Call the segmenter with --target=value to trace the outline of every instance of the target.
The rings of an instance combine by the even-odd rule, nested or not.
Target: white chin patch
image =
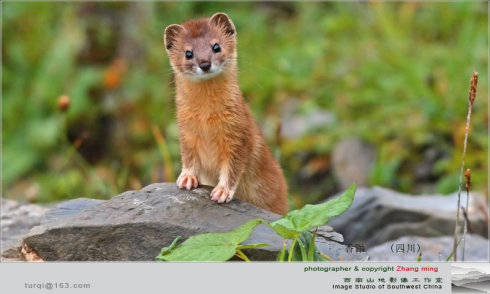
[[[213,78],[222,73],[222,68],[218,67],[213,64],[212,63],[211,67],[208,72],[204,72],[202,69],[198,67],[195,73],[189,73],[187,74],[192,80],[197,81],[205,80]]]

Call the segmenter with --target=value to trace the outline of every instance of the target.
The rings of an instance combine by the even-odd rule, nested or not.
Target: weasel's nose
[[[199,67],[205,72],[208,72],[211,67],[211,63],[207,61],[199,63]]]

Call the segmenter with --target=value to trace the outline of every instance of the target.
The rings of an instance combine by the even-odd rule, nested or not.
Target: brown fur
[[[212,193],[213,199],[219,202],[230,201],[233,196],[275,213],[283,214],[287,213],[287,186],[279,164],[274,160],[250,111],[242,96],[237,78],[235,27],[225,14],[218,13],[209,18],[188,21],[180,25],[172,25],[166,28],[165,43],[174,71],[177,91],[176,102],[183,170],[178,182],[181,187],[191,188],[197,186],[197,181],[201,184],[216,186]],[[204,60],[222,66],[222,72],[209,79],[195,80],[188,75],[198,71],[197,65]],[[185,50],[191,50],[195,53],[193,60],[185,60]],[[210,49],[215,42],[221,46],[221,52],[213,53]]]

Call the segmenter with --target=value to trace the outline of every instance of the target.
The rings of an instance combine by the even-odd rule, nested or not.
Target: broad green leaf
[[[254,219],[242,225],[230,232],[222,233],[209,233],[192,236],[182,243],[166,254],[161,256],[161,260],[172,261],[227,261],[235,254],[241,242],[243,242],[249,238],[252,233],[254,228],[263,221],[260,219]]]
[[[340,197],[321,204],[313,205],[306,205],[302,208],[298,210],[293,210],[280,219],[270,223],[268,225],[284,238],[287,239],[295,238],[305,231],[307,231],[315,227],[325,225],[333,217],[341,214],[351,206],[356,188],[356,184],[352,184]]]

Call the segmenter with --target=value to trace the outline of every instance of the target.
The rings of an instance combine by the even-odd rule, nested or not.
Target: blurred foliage
[[[404,3],[228,3],[208,2],[122,3],[2,2],[3,23],[2,45],[3,129],[2,193],[8,197],[42,202],[78,197],[106,198],[128,189],[136,189],[152,182],[173,180],[180,170],[180,161],[171,70],[162,43],[163,30],[166,25],[223,11],[231,16],[238,30],[240,84],[258,122],[264,127],[266,138],[274,152],[281,154],[281,164],[289,181],[293,207],[316,201],[336,191],[335,179],[331,175],[330,156],[335,143],[344,138],[356,136],[372,144],[378,151],[369,183],[408,192],[454,192],[457,188],[457,175],[461,157],[470,76],[475,69],[481,74],[474,110],[466,166],[472,169],[475,188],[486,193],[488,138],[488,86],[487,5],[483,2],[439,3],[408,2]],[[336,121],[294,138],[278,138],[268,130],[283,118],[281,106],[289,100],[299,101],[301,115],[307,116],[318,108],[331,113]],[[429,176],[418,178],[412,170],[423,162],[427,151],[437,155],[428,166]],[[309,180],[296,180],[299,171],[314,160],[321,170]],[[70,104],[65,113],[56,107],[61,95],[69,96]]]

